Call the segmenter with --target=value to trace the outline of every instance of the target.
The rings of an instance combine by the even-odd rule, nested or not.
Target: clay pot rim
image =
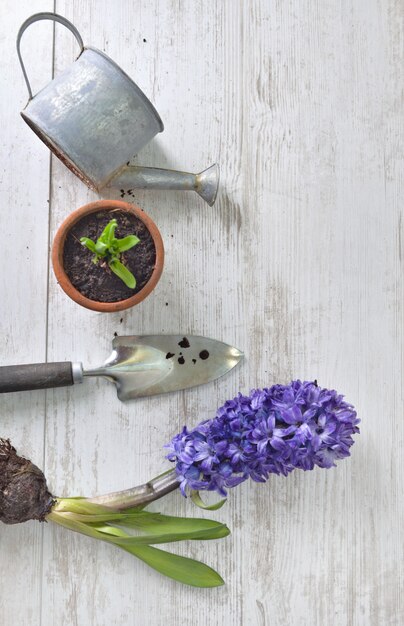
[[[153,290],[161,277],[164,263],[164,248],[162,239],[159,229],[153,221],[139,206],[118,200],[101,200],[86,204],[71,213],[61,224],[55,236],[52,249],[52,263],[55,275],[59,284],[63,290],[73,301],[90,310],[101,312],[115,312],[125,310],[142,302]],[[139,292],[129,298],[115,302],[101,302],[89,299],[73,286],[64,269],[63,260],[63,254],[64,244],[68,233],[75,224],[86,215],[96,212],[108,210],[108,209],[125,211],[133,214],[145,224],[153,239],[156,251],[155,267],[149,280]]]

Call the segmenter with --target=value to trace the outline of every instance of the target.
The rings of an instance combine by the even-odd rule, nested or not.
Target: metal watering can
[[[136,188],[194,190],[211,206],[215,202],[219,181],[219,171],[217,163],[198,174],[155,168],[128,165],[129,160],[158,133],[163,131],[164,126],[155,108],[136,84],[104,53],[94,48],[84,46],[78,30],[65,18],[57,14],[44,12],[33,15],[22,24],[17,35],[17,51],[29,95],[29,101],[21,114],[24,120],[57,157],[89,187],[98,192],[105,188],[127,189]],[[73,33],[80,47],[80,54],[72,65],[34,96],[27,75],[21,55],[20,42],[23,32],[33,23],[42,20],[50,20],[61,23]]]

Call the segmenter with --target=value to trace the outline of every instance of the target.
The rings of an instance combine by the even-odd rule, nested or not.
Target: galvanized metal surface
[[[99,50],[87,47],[82,49],[76,61],[55,78],[30,100],[22,113],[24,119],[44,142],[76,173],[93,189],[99,190],[140,150],[159,132],[164,128],[157,111],[139,88],[112,60]],[[17,39],[17,48],[19,53],[20,38],[27,27],[36,21],[45,20],[60,20],[60,16],[42,13],[28,19],[21,27]],[[77,30],[66,19],[63,24],[71,30]]]
[[[115,383],[119,399],[123,401],[135,398],[154,395],[188,388],[213,381],[230,371],[239,363],[244,355],[238,349],[220,341],[200,336],[182,335],[151,335],[147,336],[125,336],[113,338],[113,352],[101,368],[83,370],[84,377],[102,376]]]
[[[21,52],[21,42],[22,36],[29,26],[39,21],[48,20],[61,24],[69,29],[75,37],[80,48],[80,55],[84,49],[83,41],[79,32],[71,22],[64,17],[50,12],[42,12],[33,15],[25,20],[19,29],[16,42],[17,53],[27,88],[29,97],[29,102],[33,97],[33,93]]]
[[[100,192],[105,186],[158,189],[194,190],[211,205],[215,202],[219,181],[218,170],[207,177],[170,170],[146,168],[125,168],[123,184],[120,173],[133,156],[137,154],[156,134],[163,131],[164,126],[155,108],[142,91],[116,63],[99,50],[89,47],[83,48],[83,42],[77,29],[65,17],[46,12],[30,16],[21,26],[17,38],[17,51],[29,94],[29,101],[20,115],[38,136],[70,170],[91,188]],[[73,32],[81,48],[79,56],[72,64],[34,96],[33,95],[20,50],[21,37],[29,26],[40,20],[58,21]],[[113,184],[107,185],[117,176]]]
[[[139,166],[127,166],[107,184],[107,187],[122,190],[127,193],[131,193],[133,188],[142,189],[150,188],[157,189],[194,191],[207,202],[209,206],[213,205],[216,199],[218,190],[220,174],[219,173],[219,165],[215,164],[198,174],[195,174],[164,169],[143,167]]]

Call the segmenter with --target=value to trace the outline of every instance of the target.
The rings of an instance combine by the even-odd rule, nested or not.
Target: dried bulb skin
[[[54,500],[47,488],[46,480],[41,470],[28,460],[18,456],[10,441],[0,438],[0,521],[7,524],[21,523],[30,520],[44,521],[46,516],[51,510]]]

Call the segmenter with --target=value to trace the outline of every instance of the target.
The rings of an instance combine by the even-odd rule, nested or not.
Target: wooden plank
[[[330,472],[316,472],[271,480],[265,497],[261,486],[247,490],[250,507],[243,530],[249,556],[245,569],[256,583],[247,593],[241,623],[302,624],[398,624],[403,620],[402,587],[403,545],[399,528],[404,510],[394,497],[403,463],[395,453],[396,435],[402,429],[402,270],[399,259],[401,170],[397,169],[397,135],[402,138],[401,110],[396,99],[402,88],[399,45],[403,35],[402,10],[390,3],[344,3],[342,8],[331,3],[293,3],[275,8],[252,2],[244,12],[245,40],[267,42],[263,47],[244,45],[248,120],[244,152],[254,174],[248,177],[245,192],[254,210],[249,213],[251,240],[245,243],[247,254],[255,247],[258,235],[260,246],[250,263],[256,270],[252,291],[263,295],[251,301],[246,317],[253,320],[251,358],[257,369],[254,378],[261,385],[267,369],[272,379],[317,378],[321,384],[342,390],[356,404],[363,422],[361,436],[351,459]],[[267,343],[268,353],[261,349],[261,343]],[[381,422],[387,425],[381,436]]]
[[[2,61],[0,76],[0,118],[1,122],[0,151],[1,224],[2,228],[0,288],[1,300],[0,334],[2,342],[1,365],[46,361],[46,339],[49,215],[49,154],[22,120],[19,114],[27,102],[27,92],[15,49],[16,34],[21,24],[30,14],[40,10],[52,10],[53,2],[15,3],[5,0],[1,7],[0,53]],[[16,527],[2,526],[0,534],[1,567],[0,572],[0,623],[6,626],[17,622],[21,624],[39,623],[41,600],[43,527],[34,522]],[[19,451],[41,466],[44,455],[45,392],[39,391],[25,394],[11,394],[0,397],[1,436],[10,438]],[[33,90],[37,90],[52,77],[52,28],[47,24],[36,24],[24,34],[21,47],[32,80]]]

